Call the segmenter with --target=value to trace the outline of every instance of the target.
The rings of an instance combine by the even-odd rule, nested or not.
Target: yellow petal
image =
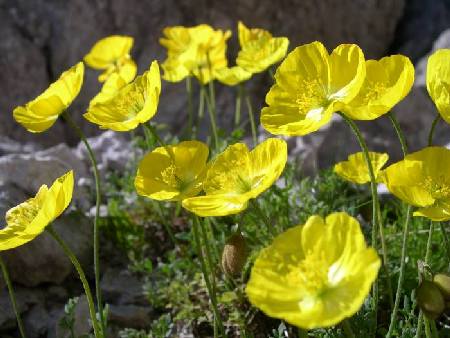
[[[189,211],[201,217],[212,217],[225,216],[238,213],[246,209],[250,196],[243,194],[238,195],[216,194],[209,195],[187,198],[182,201],[182,206]]]
[[[44,231],[47,226],[64,211],[71,202],[74,182],[73,175],[73,171],[69,172],[57,179],[49,189],[44,184],[39,190],[36,196],[22,203],[8,211],[5,218],[7,222],[6,227],[0,230],[0,251],[14,248],[22,245],[32,240],[37,236]]]
[[[450,49],[439,49],[430,56],[428,60],[427,67],[426,81],[428,93],[435,104],[442,118],[448,123],[450,123],[450,53]]]
[[[133,82],[119,89],[113,97],[103,102],[99,102],[90,106],[87,111],[83,116],[91,122],[99,125],[101,129],[110,129],[116,131],[128,131],[136,128],[139,124],[144,123],[151,119],[156,113],[159,101],[159,97],[161,89],[161,83],[158,63],[153,61],[149,70],[145,72],[142,76],[138,76]]]
[[[439,218],[442,216],[434,216],[440,213],[444,214],[450,211],[448,204],[450,197],[450,176],[447,169],[450,165],[450,150],[443,147],[427,147],[420,151],[407,155],[405,159],[390,166],[384,172],[384,180],[390,192],[399,198],[408,203],[422,208],[415,214],[433,218]],[[442,210],[438,212],[437,208]]]
[[[347,116],[355,120],[373,120],[388,112],[408,94],[412,87],[414,80],[414,67],[411,62],[406,56],[400,55],[394,55],[389,57],[385,57],[380,60],[370,60],[366,61],[366,77],[362,87],[358,95],[345,107],[344,112]]]
[[[241,47],[236,60],[237,65],[249,72],[254,73],[262,72],[272,65],[282,60],[286,55],[289,43],[289,40],[285,37],[272,37],[271,33],[265,30],[257,28],[249,29],[240,21],[238,24],[239,39]]]
[[[282,319],[301,328],[311,329],[336,325],[345,318],[350,317],[359,310],[368,294],[372,284],[377,277],[381,262],[375,250],[367,247],[359,224],[356,219],[344,213],[334,213],[323,219],[318,216],[312,216],[304,226],[293,227],[276,237],[271,245],[260,252],[251,271],[251,275],[246,287],[246,293],[251,303],[270,317]]]
[[[278,68],[275,75],[275,82],[266,97],[268,107],[264,107],[261,113],[261,122],[264,128],[272,133],[292,136],[297,135],[304,135],[316,131],[330,120],[334,112],[340,110],[344,104],[353,98],[359,90],[365,75],[365,68],[364,57],[360,49],[355,45],[339,45],[330,56],[324,46],[319,42],[315,42],[298,47],[288,55]]]
[[[135,180],[135,187],[139,195],[145,196],[157,200],[169,200],[180,201],[189,197],[196,196],[201,190],[206,174],[206,164],[209,153],[207,145],[198,141],[185,141],[175,145],[171,145],[164,147],[159,147],[146,155],[139,164],[138,171]]]
[[[219,81],[224,84],[230,86],[234,86],[251,78],[252,74],[249,72],[238,66],[233,66],[235,67],[228,68],[228,67],[216,70],[215,75],[218,80]]]
[[[105,69],[116,62],[118,60],[127,56],[132,48],[134,40],[132,37],[126,36],[114,35],[102,39],[97,42],[92,48],[88,54],[84,57],[84,61],[91,67],[95,69]]]
[[[349,156],[347,161],[337,163],[334,167],[334,172],[344,179],[354,183],[360,184],[364,184],[370,182],[370,177],[364,155],[362,152],[358,152]],[[388,154],[384,153],[369,152],[369,155],[372,166],[376,180],[379,181],[381,180],[379,175],[383,166],[385,165],[389,158]]]
[[[60,77],[53,83],[40,95],[33,100],[29,102],[24,106],[16,107],[13,112],[14,119],[19,123],[25,127],[28,131],[36,133],[45,131],[52,126],[59,116],[73,101],[79,93],[83,82],[84,72],[84,66],[82,62],[79,63],[62,73]]]

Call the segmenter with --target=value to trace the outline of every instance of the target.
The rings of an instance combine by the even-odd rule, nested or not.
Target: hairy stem
[[[99,219],[101,199],[101,194],[100,177],[96,158],[92,149],[86,137],[81,129],[77,125],[66,111],[62,114],[65,119],[78,135],[84,144],[87,150],[89,159],[90,159],[94,174],[96,193],[96,202],[94,222],[93,247],[94,255],[94,266],[95,284],[97,304],[97,309],[99,313],[102,332],[106,332],[106,325],[103,312],[103,305],[100,284],[100,279],[99,238]]]
[[[104,337],[101,330],[98,325],[94,303],[92,295],[87,279],[79,261],[78,260],[75,255],[63,239],[56,233],[51,225],[46,228],[49,233],[61,247],[65,253],[71,261],[75,268],[78,274],[83,286],[86,295],[91,319],[95,337],[97,338]]]
[[[3,277],[6,283],[10,298],[11,302],[16,318],[18,326],[19,331],[22,338],[26,338],[24,327],[18,307],[16,298],[12,283],[10,279],[8,271],[5,263],[1,256],[0,257],[0,267],[2,271]]]

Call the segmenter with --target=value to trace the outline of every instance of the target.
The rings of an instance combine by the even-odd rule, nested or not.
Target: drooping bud
[[[231,236],[227,241],[224,247],[222,255],[222,267],[225,273],[231,276],[238,276],[241,272],[245,264],[247,257],[247,249],[245,239],[241,233],[236,233]]]
[[[450,300],[450,276],[443,274],[439,273],[434,276],[433,281],[438,287],[440,290],[445,299],[446,300]]]
[[[424,280],[419,286],[417,290],[417,301],[418,305],[428,319],[436,319],[442,314],[445,309],[445,305],[444,298],[438,286],[434,282]]]

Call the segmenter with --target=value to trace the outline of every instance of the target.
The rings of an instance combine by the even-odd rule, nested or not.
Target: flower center
[[[373,101],[378,99],[384,94],[386,90],[386,86],[382,83],[378,82],[371,82],[367,84],[367,89],[363,95],[364,101],[365,102]]]
[[[323,256],[318,253],[310,253],[306,257],[296,264],[287,268],[290,270],[287,275],[287,283],[295,287],[302,289],[301,299],[299,303],[300,308],[306,309],[311,307],[316,299],[322,294],[329,284],[328,271],[328,267]]]
[[[295,102],[298,107],[299,113],[304,117],[308,119],[312,119],[318,121],[321,119],[321,116],[324,109],[328,104],[328,102],[324,87],[317,79],[303,79],[299,85],[299,89],[297,91],[296,98]]]
[[[37,215],[39,211],[41,206],[38,199],[36,197],[28,200],[7,211],[5,219],[8,227],[13,227],[19,230],[24,230],[34,219]]]
[[[135,118],[138,113],[142,110],[145,104],[146,97],[144,92],[140,90],[136,84],[132,84],[133,88],[126,93],[123,98],[117,101],[117,107],[116,109],[129,119]]]
[[[450,197],[450,183],[446,177],[442,176],[440,176],[437,180],[436,178],[432,179],[431,177],[427,177],[424,182],[424,185],[434,199],[438,200],[445,199]]]

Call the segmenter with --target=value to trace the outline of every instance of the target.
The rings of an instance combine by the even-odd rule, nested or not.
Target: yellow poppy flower
[[[13,116],[15,120],[29,131],[35,133],[43,132],[51,127],[55,123],[58,118],[68,107],[78,95],[83,83],[84,71],[84,66],[82,62],[79,63],[62,73],[58,80],[53,83],[41,94],[33,100],[29,102],[24,106],[19,106],[14,109]]]
[[[90,101],[89,106],[94,106],[95,104],[107,102],[107,101],[115,96],[119,91],[122,88],[128,84],[120,75],[116,73],[111,75],[104,83],[102,87],[100,92]]]
[[[373,120],[388,112],[410,92],[414,81],[414,67],[411,62],[406,56],[400,55],[392,55],[394,56],[385,57],[379,60],[370,60],[366,61],[366,77],[359,93],[353,100],[346,105],[343,111],[350,118],[356,120]]]
[[[132,37],[126,36],[113,35],[99,40],[92,48],[88,54],[84,58],[84,62],[94,69],[105,70],[98,78],[100,82],[104,82],[113,74],[118,74],[127,82],[131,82],[136,75],[137,69],[136,63],[131,59],[130,52],[134,41]]]
[[[165,147],[159,147],[146,155],[140,162],[135,180],[135,187],[138,194],[144,196],[157,200],[161,200],[180,201],[188,197],[196,196],[202,189],[203,181],[206,175],[207,163],[209,152],[207,144],[197,141],[185,141],[175,145],[169,145]]]
[[[286,55],[289,43],[288,37],[273,37],[271,33],[265,30],[257,28],[248,29],[242,22],[238,22],[238,32],[241,49],[238,54],[236,61],[237,65],[252,73],[258,73],[263,71],[272,65],[282,60]]]
[[[252,75],[253,74],[238,66],[234,66],[234,67],[218,69],[215,74],[218,81],[226,85],[230,86],[234,86],[251,78]]]
[[[450,123],[450,49],[439,49],[429,57],[427,65],[426,82],[428,92],[436,106],[442,118],[448,123]]]
[[[215,70],[227,67],[226,51],[227,47],[226,42],[231,35],[230,31],[215,30],[208,25],[203,24],[192,27],[186,27],[180,26],[168,27],[163,30],[164,37],[160,39],[160,44],[167,48],[168,57],[162,65],[164,72],[163,78],[168,81],[177,82],[182,80],[189,75],[195,76],[203,85],[215,79]]]
[[[450,173],[448,169],[450,166],[450,150],[443,147],[428,147],[417,152],[407,155],[404,160],[398,162],[390,166],[383,171],[383,179],[389,191],[395,196],[409,204],[420,208],[414,212],[413,216],[423,216],[435,221],[441,221],[450,220]]]
[[[358,221],[344,212],[331,214],[324,219],[319,216],[311,216],[304,225],[295,226],[276,237],[271,245],[260,252],[254,264],[246,289],[246,293],[251,303],[269,316],[282,319],[301,328],[308,329],[332,326],[353,315],[359,310],[368,294],[372,284],[376,278],[381,262],[375,250],[367,246]]]
[[[46,184],[41,186],[35,197],[31,198],[7,211],[6,216],[6,227],[0,230],[0,251],[12,249],[22,245],[32,240],[44,231],[46,227],[64,211],[71,202],[74,183],[73,171],[70,171],[56,180],[49,189]]]
[[[87,112],[83,115],[87,120],[100,126],[101,129],[110,129],[116,131],[128,131],[137,127],[140,123],[144,123],[151,119],[155,114],[157,109],[161,87],[159,68],[157,62],[153,61],[149,69],[141,76],[136,77],[134,81],[120,88],[109,99],[106,97],[105,101],[90,105]]]
[[[264,128],[271,133],[291,136],[308,134],[317,130],[331,119],[333,113],[341,109],[343,105],[349,102],[358,94],[365,77],[365,62],[363,53],[358,46],[350,44],[339,45],[330,55],[320,42],[314,42],[298,47],[288,55],[278,68],[275,75],[275,83],[271,88],[266,97],[266,102],[268,106],[263,108],[261,114],[261,122]]]
[[[182,204],[184,208],[202,217],[211,216],[224,216],[238,213],[246,208],[250,199],[255,198],[271,186],[280,176],[285,166],[287,159],[287,145],[285,141],[280,139],[270,138],[250,151],[244,143],[238,143],[230,146],[214,160],[209,169],[203,187],[206,195],[185,199]]]
[[[359,184],[364,184],[370,182],[370,177],[367,165],[365,159],[363,152],[359,152],[349,156],[347,161],[343,161],[338,163],[334,166],[334,172],[344,179],[351,182]],[[370,159],[374,173],[377,183],[382,181],[379,176],[381,172],[382,167],[385,165],[389,158],[388,154],[384,153],[369,152]]]

